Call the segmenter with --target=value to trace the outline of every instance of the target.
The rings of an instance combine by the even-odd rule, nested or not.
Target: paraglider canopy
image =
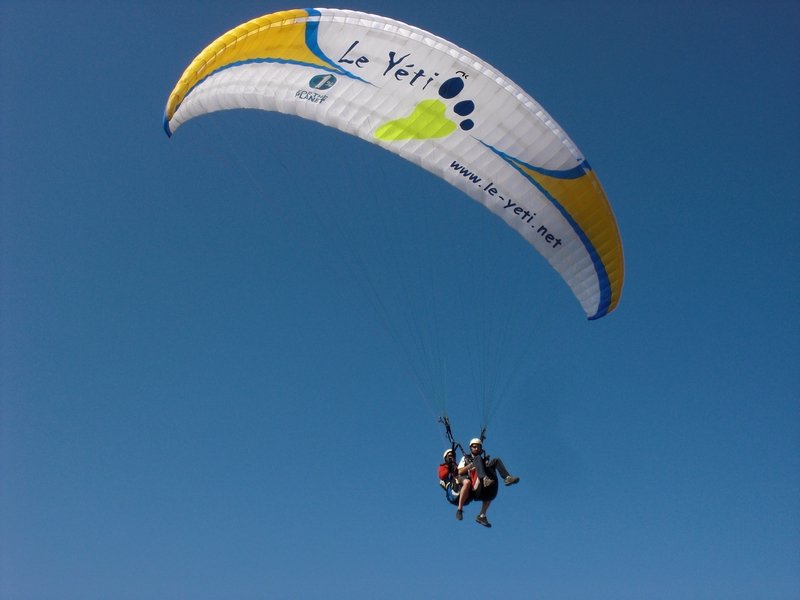
[[[542,254],[570,287],[590,320],[599,318],[614,310],[620,299],[624,275],[622,247],[614,215],[596,175],[573,142],[537,102],[495,68],[465,50],[424,30],[385,17],[337,9],[297,9],[267,15],[242,24],[214,41],[194,59],[170,94],[163,118],[168,136],[193,117],[220,110],[246,108],[283,112],[313,120],[372,142],[438,175],[498,216]]]

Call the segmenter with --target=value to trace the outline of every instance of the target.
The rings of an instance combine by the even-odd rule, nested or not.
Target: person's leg
[[[505,466],[503,462],[500,458],[493,458],[490,462],[491,467],[496,468],[497,470],[503,478],[509,476],[509,473]]]
[[[484,476],[482,480],[484,487],[489,487],[495,484],[497,476],[494,464],[494,460],[485,463],[484,472]]]
[[[470,495],[471,482],[467,479],[462,483],[459,495],[458,511],[461,511],[468,500]]]
[[[481,513],[476,517],[476,521],[480,524],[484,525],[486,527],[492,527],[488,520],[486,514],[492,501],[486,500],[482,502]]]
[[[477,456],[472,458],[472,464],[475,469],[479,479],[481,479],[486,475],[485,466],[485,462],[482,455]]]
[[[495,458],[489,463],[492,467],[497,469],[501,476],[504,480],[506,485],[512,485],[518,482],[519,478],[511,475],[500,458]]]
[[[475,467],[477,475],[477,480],[475,488],[477,490],[479,486],[488,487],[494,483],[494,479],[492,478],[492,474],[486,467],[483,456],[482,455],[473,459],[473,464]]]

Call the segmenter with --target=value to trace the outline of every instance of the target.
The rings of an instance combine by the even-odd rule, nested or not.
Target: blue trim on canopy
[[[172,137],[172,132],[169,126],[169,122],[167,118],[166,110],[165,110],[163,115],[162,120],[163,127],[167,136],[170,138]]]
[[[560,179],[578,179],[584,175],[588,171],[592,170],[586,161],[568,170],[551,170],[531,165],[513,157],[503,154],[500,150],[487,146],[507,160],[507,157],[529,169],[549,177]]]
[[[349,77],[372,85],[371,83],[344,69],[325,54],[319,46],[318,37],[320,19],[322,16],[319,10],[313,9],[305,9],[309,17],[306,22],[305,35],[305,41],[306,45],[311,52],[321,60],[327,63],[338,72]]]

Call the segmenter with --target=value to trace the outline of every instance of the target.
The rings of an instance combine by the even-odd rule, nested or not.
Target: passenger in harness
[[[438,473],[439,481],[440,485],[445,491],[447,501],[457,506],[456,519],[463,520],[463,506],[472,501],[472,486],[471,481],[466,474],[460,476],[456,461],[455,450],[451,448],[444,451],[443,456],[443,463],[439,464]]]

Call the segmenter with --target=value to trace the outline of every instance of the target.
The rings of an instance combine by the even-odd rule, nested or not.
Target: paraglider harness
[[[440,480],[440,485],[444,488],[446,500],[457,507],[461,488],[461,484],[452,471],[445,480]],[[472,457],[470,452],[466,452],[461,444],[455,440],[451,428],[448,417],[443,415],[438,421],[445,426],[445,433],[451,445],[451,449],[455,458],[457,449],[460,449],[462,454],[465,458],[467,463],[472,463]],[[485,438],[485,427],[481,429],[480,438],[482,443]]]

